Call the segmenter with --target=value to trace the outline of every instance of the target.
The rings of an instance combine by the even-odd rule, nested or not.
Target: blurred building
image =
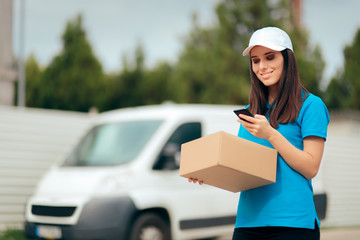
[[[13,0],[0,0],[0,105],[14,105],[15,81],[17,77],[17,73],[14,69],[14,61],[12,43],[12,36],[13,4]]]
[[[291,1],[293,8],[293,20],[295,25],[297,26],[301,26],[302,22],[301,15],[302,17],[302,0],[292,0],[292,3]]]

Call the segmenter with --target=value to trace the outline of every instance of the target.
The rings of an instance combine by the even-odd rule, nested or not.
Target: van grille
[[[71,217],[76,209],[76,207],[62,206],[49,206],[33,205],[32,208],[32,214],[42,216],[46,216],[65,217]]]

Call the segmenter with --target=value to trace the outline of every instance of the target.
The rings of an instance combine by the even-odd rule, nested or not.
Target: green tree
[[[351,89],[349,82],[348,82],[340,77],[333,77],[330,82],[324,95],[324,100],[326,104],[329,109],[338,109],[347,108],[349,105],[350,88]]]
[[[344,52],[344,72],[342,78],[342,82],[345,86],[348,91],[347,102],[345,102],[345,107],[360,110],[360,99],[359,95],[360,89],[360,67],[359,69],[360,63],[360,27],[356,33],[354,38],[352,44],[345,47]]]
[[[82,18],[79,14],[74,20],[67,23],[65,31],[62,36],[63,48],[59,55],[55,56],[50,65],[46,68],[41,80],[42,87],[42,91],[40,95],[41,107],[67,110],[84,111],[88,111],[92,106],[99,107],[104,93],[104,78],[101,64],[94,55],[91,46],[87,39],[85,30],[82,25]]]
[[[298,65],[299,72],[302,82],[307,89],[314,94],[322,97],[323,93],[320,89],[320,84],[323,77],[323,72],[325,65],[320,47],[318,45],[313,49],[309,43],[307,30],[303,28],[296,27],[288,31],[291,37]]]
[[[170,81],[173,71],[173,67],[169,63],[165,62],[159,62],[154,68],[147,71],[144,80],[144,84],[142,84],[141,93],[145,100],[145,104],[160,104],[168,100],[171,101],[175,101],[173,93],[176,91],[170,83]]]
[[[337,109],[342,108],[352,109],[356,110],[360,110],[360,96],[359,98],[360,87],[360,27],[357,31],[351,44],[346,46],[343,51],[344,57],[344,67],[342,71],[332,78],[327,88],[325,100],[328,107]]]
[[[62,36],[63,48],[59,55],[55,56],[43,73],[34,59],[29,59],[29,63],[30,83],[28,100],[31,106],[39,107],[81,111],[88,111],[90,107],[95,106],[101,111],[131,106],[160,103],[166,100],[172,100],[178,102],[229,104],[246,104],[248,100],[248,94],[250,90],[249,69],[249,60],[241,54],[254,30],[266,26],[277,26],[286,30],[292,38],[302,80],[307,88],[312,92],[319,95],[319,83],[322,77],[323,63],[320,48],[310,49],[306,30],[295,26],[292,21],[292,1],[286,0],[267,1],[263,0],[223,0],[215,7],[216,23],[208,27],[200,27],[195,14],[193,18],[193,27],[189,34],[185,37],[184,46],[176,64],[172,65],[166,62],[159,63],[154,68],[149,70],[145,68],[145,55],[141,43],[135,48],[133,61],[124,55],[122,69],[119,73],[104,75],[101,65],[94,55],[82,24],[81,15],[67,23],[65,31]]]
[[[138,44],[134,52],[133,60],[126,56],[123,56],[123,61],[122,71],[118,74],[108,75],[107,86],[108,97],[102,110],[108,110],[118,108],[133,106],[155,104],[159,104],[167,100],[175,100],[172,93],[175,91],[170,84],[170,79],[174,68],[167,62],[159,62],[154,68],[149,70],[145,68],[145,55],[141,44]]]
[[[134,54],[134,61],[129,60],[127,56],[123,55],[123,64],[122,71],[118,74],[114,74],[108,77],[107,84],[107,98],[102,110],[107,110],[132,106],[144,105],[146,101],[144,95],[142,94],[142,90],[144,87],[145,69],[144,64],[145,58],[145,54],[140,43],[136,48]]]
[[[319,47],[313,50],[308,45],[306,30],[294,26],[292,19],[292,1],[285,0],[273,1],[256,0],[252,1],[246,0],[223,0],[216,8],[217,24],[210,27],[201,28],[198,24],[195,16],[193,22],[193,28],[184,44],[184,48],[174,69],[174,73],[172,78],[173,84],[178,89],[176,97],[177,102],[221,103],[246,104],[250,88],[249,73],[249,60],[240,54],[246,46],[251,35],[256,29],[266,26],[277,26],[286,30],[292,38],[299,66],[300,74],[306,86],[311,92],[319,93],[319,85],[324,65]]]
[[[41,80],[42,75],[42,71],[34,55],[32,54],[31,54],[26,61],[25,65],[26,73],[26,106],[31,107],[40,107],[41,103],[39,97],[41,93],[42,89]]]

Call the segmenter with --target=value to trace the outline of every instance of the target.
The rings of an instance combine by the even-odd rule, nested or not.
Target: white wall
[[[328,208],[326,220],[323,222],[323,226],[335,227],[344,226],[360,226],[360,116],[351,112],[350,114],[332,114],[328,132],[328,138],[325,146],[325,150],[323,160],[323,174],[322,176],[325,188],[328,192]]]
[[[14,228],[23,227],[25,203],[27,199],[33,192],[37,183],[45,172],[53,163],[66,155],[83,134],[89,126],[91,118],[89,114],[63,111],[46,110],[23,108],[0,106],[0,231],[9,228]]]

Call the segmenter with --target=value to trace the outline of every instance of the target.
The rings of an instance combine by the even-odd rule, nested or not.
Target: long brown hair
[[[274,128],[278,128],[278,123],[283,124],[293,122],[297,119],[300,110],[304,101],[309,94],[308,90],[304,88],[301,82],[294,53],[290,49],[286,49],[281,52],[284,59],[284,67],[279,84],[281,89],[278,97],[270,107],[268,107],[268,99],[269,93],[268,89],[257,77],[252,68],[252,61],[250,60],[250,65],[251,88],[249,98],[249,111],[254,114],[269,115],[269,122]]]

